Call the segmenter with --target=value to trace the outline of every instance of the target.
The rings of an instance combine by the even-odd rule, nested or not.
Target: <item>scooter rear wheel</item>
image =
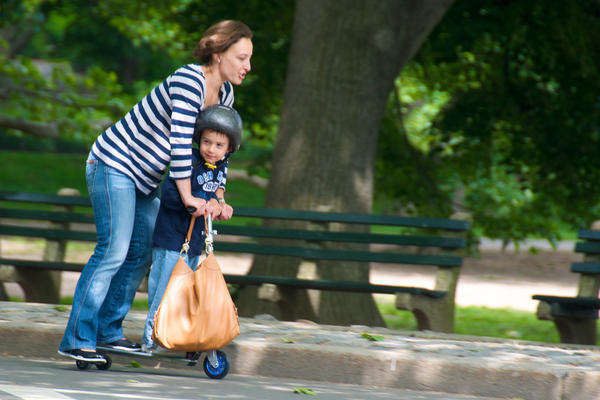
[[[86,370],[90,368],[90,363],[86,361],[78,360],[75,361],[75,362],[78,369],[81,370]]]

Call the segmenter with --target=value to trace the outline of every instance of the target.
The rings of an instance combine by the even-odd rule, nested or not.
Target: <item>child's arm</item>
[[[218,219],[219,220],[230,220],[233,214],[233,209],[230,205],[226,203],[224,197],[225,191],[223,187],[219,187],[216,192],[216,196],[218,200],[219,204],[221,208],[221,213]]]

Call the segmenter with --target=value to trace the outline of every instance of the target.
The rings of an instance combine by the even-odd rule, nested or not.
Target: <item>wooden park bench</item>
[[[277,276],[225,275],[226,281],[230,284],[303,288],[309,289],[392,294],[396,295],[396,308],[412,311],[416,318],[420,330],[453,332],[455,291],[462,261],[461,251],[466,245],[467,222],[458,220],[360,214],[353,214],[245,207],[235,207],[235,216],[257,219],[256,223],[244,226],[220,223],[213,224],[218,233],[214,245],[215,251],[296,257],[306,260],[334,260],[384,263],[396,265],[414,265],[435,269],[435,285],[433,289],[398,285],[382,285],[366,282],[301,279]],[[69,241],[95,242],[92,220],[88,197],[50,195],[13,192],[0,192],[0,235],[39,238],[62,243]],[[68,271],[81,271],[84,265],[66,262],[62,259],[36,260],[4,258],[0,254],[0,265]],[[364,233],[333,230],[332,226],[340,224],[394,227],[398,233]],[[276,228],[260,226],[260,220],[310,221],[309,229]],[[367,250],[345,250],[326,248],[328,243],[364,244]],[[66,207],[70,210],[42,210],[39,206]],[[78,224],[87,224],[87,229],[73,228]],[[36,220],[38,225],[25,225]],[[429,234],[414,234],[416,230]]]
[[[537,312],[538,319],[553,321],[558,331],[562,343],[595,345],[597,341],[597,329],[598,311],[600,307],[600,301],[598,297],[600,286],[600,230],[581,229],[578,234],[578,238],[582,240],[575,245],[575,252],[584,254],[584,261],[571,263],[571,271],[579,274],[578,293],[573,297],[544,295],[535,295],[531,298],[539,301]]]

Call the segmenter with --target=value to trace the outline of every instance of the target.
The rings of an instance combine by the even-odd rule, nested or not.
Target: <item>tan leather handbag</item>
[[[154,317],[154,325],[153,336],[155,342],[168,349],[182,351],[192,351],[196,352],[219,349],[231,342],[240,332],[237,310],[232,300],[222,273],[212,250],[212,224],[205,219],[205,225],[207,234],[206,245],[206,257],[194,272],[180,256],[173,270],[162,300]],[[187,252],[195,219],[193,215],[181,253]]]

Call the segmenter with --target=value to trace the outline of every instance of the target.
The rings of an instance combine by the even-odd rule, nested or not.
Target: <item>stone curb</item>
[[[594,346],[546,345],[532,342],[492,339],[427,332],[405,332],[361,326],[341,327],[298,322],[282,322],[262,317],[253,319],[240,318],[241,334],[224,349],[231,361],[231,373],[235,374],[290,378],[406,389],[514,399],[567,400],[597,399],[600,392],[600,350]],[[39,357],[64,360],[56,352],[69,312],[69,307],[43,304],[0,302],[0,355]],[[128,337],[139,340],[145,316],[145,312],[131,311],[123,326]],[[142,360],[135,358],[142,365],[157,368],[185,368],[183,363],[156,359]],[[129,362],[133,357],[115,356],[115,363]],[[363,332],[381,340],[371,341],[362,336]]]

